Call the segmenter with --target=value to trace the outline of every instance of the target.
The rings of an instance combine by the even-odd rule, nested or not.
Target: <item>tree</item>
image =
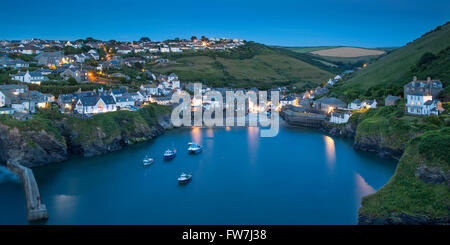
[[[207,37],[203,36],[201,37],[201,41],[208,42],[209,40]]]
[[[146,37],[141,37],[140,40],[140,42],[151,42],[150,38]]]
[[[190,40],[193,42],[196,42],[197,41],[197,37],[195,36],[191,36]]]
[[[69,86],[70,85],[77,85],[78,83],[75,78],[71,77],[68,79]]]
[[[90,42],[94,42],[95,40],[95,39],[91,37],[87,37],[85,40],[86,43]]]

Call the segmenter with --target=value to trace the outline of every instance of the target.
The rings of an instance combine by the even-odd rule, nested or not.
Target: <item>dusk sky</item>
[[[325,0],[303,1],[272,0],[246,1],[241,0],[223,1],[210,0],[184,1],[174,0],[166,1],[104,0],[50,1],[28,0],[2,0],[0,11],[0,39],[21,39],[25,38],[64,39],[71,40],[89,37],[106,40],[137,40],[141,37],[146,36],[153,40],[163,40],[176,37],[189,39],[191,35],[213,37],[231,37],[259,42],[270,45],[297,46],[342,45],[349,46],[376,47],[401,46],[442,24],[450,20],[450,1],[446,0],[425,1],[421,0],[383,0],[373,1],[351,0]]]

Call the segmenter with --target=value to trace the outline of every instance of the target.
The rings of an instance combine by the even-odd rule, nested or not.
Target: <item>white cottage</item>
[[[76,112],[80,114],[94,114],[108,112],[117,111],[116,102],[112,96],[85,96],[80,98],[79,98],[76,104]]]

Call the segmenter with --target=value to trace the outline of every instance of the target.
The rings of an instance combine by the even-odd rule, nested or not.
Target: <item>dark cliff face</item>
[[[136,130],[130,134],[126,134],[118,135],[111,139],[108,135],[107,135],[100,129],[98,129],[97,133],[91,137],[95,138],[86,144],[84,142],[78,143],[71,141],[72,137],[73,139],[78,132],[73,131],[69,133],[68,141],[69,151],[74,154],[78,154],[87,157],[104,154],[105,153],[119,150],[126,146],[137,142],[141,142],[150,140],[164,133],[164,128],[159,125],[153,127],[147,128],[149,127],[136,128]]]
[[[328,123],[323,123],[323,126],[319,129],[323,132],[333,136],[349,138],[354,138],[356,133],[357,124],[350,122],[349,123],[340,125]]]
[[[52,163],[61,162],[67,160],[69,153],[87,156],[93,156],[119,150],[128,145],[136,143],[150,140],[164,133],[165,130],[172,127],[169,114],[158,117],[158,124],[149,128],[147,125],[135,125],[135,130],[127,134],[113,136],[105,134],[99,127],[96,133],[91,136],[92,140],[88,142],[77,143],[72,140],[78,133],[73,129],[60,124],[58,129],[64,137],[58,141],[55,136],[44,130],[38,132],[34,131],[22,131],[15,127],[4,125],[0,123],[0,163],[5,163],[8,161],[14,161],[26,167],[34,167]]]
[[[20,131],[16,128],[0,124],[0,162],[5,163],[8,161],[14,161],[26,167],[32,167],[54,162],[60,162],[66,160],[68,157],[67,146],[64,140],[58,140],[50,133],[43,130],[39,131],[25,131],[27,132]]]
[[[383,137],[379,136],[363,136],[361,137],[357,137],[355,140],[353,145],[354,149],[364,151],[378,153],[379,156],[389,158],[387,157],[393,158],[397,160],[400,159],[404,151],[404,147],[396,149],[388,146],[386,146],[385,140]]]
[[[71,139],[76,138],[79,132],[78,131],[71,129],[65,131],[69,133],[66,137],[68,142],[69,151],[74,154],[82,155],[88,157],[119,150],[131,144],[150,140],[164,133],[166,129],[168,129],[172,127],[169,115],[163,115],[158,117],[158,124],[154,126],[150,126],[143,124],[134,125],[134,130],[129,132],[113,136],[107,134],[99,127],[94,134],[90,135],[91,139],[89,142],[76,142]]]

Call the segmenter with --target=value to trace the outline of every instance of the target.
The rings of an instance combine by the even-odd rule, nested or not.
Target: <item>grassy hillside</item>
[[[279,86],[295,85],[299,88],[310,88],[316,86],[320,83],[334,76],[330,69],[325,65],[319,62],[315,62],[299,54],[283,49],[265,46],[260,44],[250,43],[231,52],[213,52],[209,51],[172,55],[167,58],[176,61],[176,64],[159,64],[149,68],[153,71],[166,74],[173,72],[177,74],[182,81],[193,82],[199,81],[213,86],[222,87],[257,87],[263,89]]]
[[[356,131],[355,140],[356,143],[367,141],[367,139],[377,139],[378,143],[381,148],[388,148],[397,151],[403,151],[409,140],[415,136],[422,134],[427,131],[438,129],[445,125],[444,118],[441,120],[435,116],[425,117],[406,114],[404,103],[399,102],[397,106],[388,106],[372,109],[359,116],[359,123]]]
[[[370,88],[377,85],[385,86],[390,85],[401,86],[410,81],[414,75],[425,75],[428,71],[419,72],[414,70],[423,56],[427,53],[438,54],[450,45],[450,22],[424,35],[420,38],[412,42],[401,48],[397,49],[373,62],[366,68],[359,71],[354,74],[338,88],[334,91],[337,93],[345,96],[348,93],[361,93],[366,91]],[[447,61],[447,63],[440,64],[440,69],[449,70],[450,66]],[[435,73],[435,78],[440,78],[441,73]],[[419,77],[419,79],[426,79],[426,77]]]

